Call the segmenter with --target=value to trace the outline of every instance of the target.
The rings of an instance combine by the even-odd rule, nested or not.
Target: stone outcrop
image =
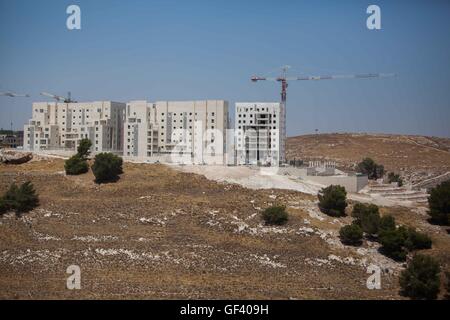
[[[25,163],[31,160],[33,157],[32,153],[28,152],[20,152],[13,150],[7,150],[4,149],[0,150],[0,161],[1,163],[10,164],[20,164]]]

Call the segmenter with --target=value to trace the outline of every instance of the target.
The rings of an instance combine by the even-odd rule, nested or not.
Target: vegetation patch
[[[322,189],[321,189],[318,195],[319,202],[319,206],[320,210],[326,214],[334,217],[338,217],[345,216],[345,210],[347,206],[346,196],[347,194],[345,189],[343,186],[335,185],[331,185],[327,187]]]
[[[288,220],[288,214],[286,210],[285,206],[273,206],[267,208],[263,211],[262,216],[266,224],[271,225],[281,225],[285,224]]]
[[[449,180],[442,183],[431,190],[428,200],[430,211],[429,209],[429,214],[431,217],[432,222],[443,225],[450,225],[450,180]]]
[[[360,226],[354,223],[354,224],[344,226],[341,228],[339,233],[341,241],[345,244],[358,246],[362,244],[363,235],[363,231]]]
[[[123,173],[123,169],[122,168],[123,162],[122,158],[118,156],[111,153],[100,153],[95,156],[95,160],[92,169],[94,175],[97,183],[112,182],[119,180],[119,175]]]
[[[438,263],[433,257],[422,255],[415,255],[410,263],[408,263],[408,267],[401,273],[399,281],[401,289],[401,294],[412,299],[436,299],[439,292],[440,284],[440,277],[439,279],[440,268]]]
[[[28,181],[19,186],[12,184],[6,192],[0,199],[0,214],[2,215],[9,211],[15,211],[18,216],[29,211],[30,211],[39,205],[39,200],[35,190],[31,182]]]
[[[373,159],[369,158],[364,158],[358,165],[357,167],[360,172],[364,174],[367,174],[369,179],[371,179],[375,180],[383,177],[384,173],[384,166],[382,165],[377,164]]]

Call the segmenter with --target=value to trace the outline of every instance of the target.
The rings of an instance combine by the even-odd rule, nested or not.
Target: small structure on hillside
[[[281,168],[282,174],[285,174],[295,176],[302,180],[314,182],[325,186],[334,185],[341,185],[349,192],[358,192],[368,185],[368,176],[358,173],[346,173],[337,169],[336,168],[336,162],[330,161],[323,162],[321,161],[309,161],[308,166],[296,167],[292,167]]]

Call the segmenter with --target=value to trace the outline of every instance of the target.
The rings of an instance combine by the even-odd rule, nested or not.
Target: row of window
[[[258,107],[254,106],[256,107],[241,107],[237,108],[237,111],[240,112],[244,112],[245,109],[245,112],[253,111],[260,112],[269,112],[269,107]],[[273,109],[272,110],[273,112]]]
[[[238,126],[238,129],[242,129],[242,126]],[[277,129],[278,128],[274,126],[273,129]],[[269,129],[270,129],[270,128],[269,127]]]
[[[92,110],[88,108],[89,109],[78,109],[79,112],[83,112],[81,111],[83,110],[87,112],[96,112]],[[44,113],[44,109],[36,109],[33,111],[37,112]],[[101,107],[96,110],[97,113],[101,113],[102,111]],[[66,112],[66,109],[62,109],[62,112]],[[74,113],[75,111],[76,113],[77,109],[72,109]],[[107,108],[106,106],[105,111],[108,111],[108,107]],[[113,113],[117,112],[115,111],[117,110],[113,110]],[[58,109],[56,109],[56,112],[58,112]]]
[[[243,113],[245,114],[238,114],[238,118],[242,118],[240,117],[246,118],[247,114]],[[256,117],[257,114],[249,114],[249,117]],[[271,117],[276,118],[276,114],[275,113],[271,115],[273,116]],[[263,116],[262,114],[261,116]]]
[[[238,120],[239,125],[241,123],[246,124],[247,122],[247,120]],[[272,120],[271,122],[272,124],[276,124],[276,120]],[[249,124],[253,124],[253,120],[249,120]]]
[[[187,112],[183,112],[178,115],[183,116],[187,115]],[[169,112],[169,116],[171,113],[173,116],[177,116],[177,113],[176,112],[172,113]],[[215,116],[215,112],[211,112],[211,116]],[[191,112],[190,111],[189,116],[191,116],[194,114]],[[166,113],[161,113],[161,116],[164,116],[165,114]],[[197,116],[198,115],[196,111],[195,116]],[[208,111],[207,113],[206,111],[206,115],[209,115]]]

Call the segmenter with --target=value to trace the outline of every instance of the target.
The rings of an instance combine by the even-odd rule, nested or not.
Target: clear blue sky
[[[10,90],[32,94],[31,99],[0,97],[0,127],[8,128],[11,118],[15,128],[21,127],[31,115],[31,102],[44,100],[38,92],[47,91],[62,95],[70,90],[76,100],[112,100],[125,102],[132,99],[165,100],[198,99],[227,99],[233,108],[236,101],[279,101],[279,83],[263,82],[255,84],[249,80],[253,74],[276,75],[273,71],[280,65],[293,65],[290,75],[374,72],[394,72],[400,74],[397,78],[366,80],[347,80],[292,82],[288,90],[287,135],[312,133],[316,127],[321,132],[380,132],[433,135],[450,137],[450,1],[378,1],[374,0],[360,1],[275,1],[163,0],[159,1],[129,0],[85,0],[81,1],[49,0],[0,0],[0,91]],[[82,31],[69,31],[66,27],[66,7],[71,4],[79,4],[82,12]],[[372,32],[366,28],[366,7],[371,4],[380,5],[382,15],[382,30]]]

